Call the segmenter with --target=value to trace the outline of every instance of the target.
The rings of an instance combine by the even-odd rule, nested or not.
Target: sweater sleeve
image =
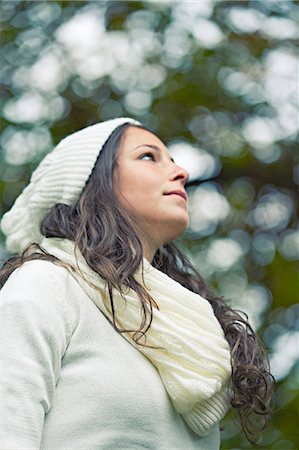
[[[21,268],[14,271],[0,292],[1,323],[1,372],[1,395],[0,450],[39,449],[45,416],[51,407],[54,390],[60,374],[61,360],[65,351],[70,335],[70,325],[67,319],[66,308],[66,282],[65,269],[58,267],[47,261],[33,261],[25,263]]]
[[[229,408],[230,404],[229,399],[230,393],[228,388],[224,388],[219,392],[215,393],[210,399],[195,403],[191,410],[186,413],[182,415],[184,419],[187,424],[197,435],[202,436],[206,436],[211,432],[211,428],[222,420]]]

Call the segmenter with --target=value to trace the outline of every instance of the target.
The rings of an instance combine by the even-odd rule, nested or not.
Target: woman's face
[[[184,186],[188,178],[188,173],[180,167],[175,164],[162,141],[155,135],[141,128],[130,126],[125,132],[121,147],[118,153],[117,166],[115,174],[117,186],[118,197],[125,210],[136,219],[146,235],[150,235],[157,247],[171,241],[183,233],[188,225],[187,198]]]

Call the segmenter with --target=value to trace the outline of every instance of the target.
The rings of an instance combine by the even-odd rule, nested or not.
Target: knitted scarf
[[[135,343],[132,332],[123,333],[124,338],[147,357],[156,368],[175,409],[195,433],[202,436],[209,434],[211,428],[223,418],[229,406],[228,395],[228,383],[231,375],[230,350],[222,329],[209,302],[201,296],[190,291],[168,276],[154,267],[144,258],[143,263],[143,277],[141,268],[135,275],[135,279],[145,287],[158,305],[159,309],[153,308],[153,321],[146,335],[146,345],[157,348],[144,347]],[[109,305],[107,283],[89,267],[81,253],[69,239],[45,238],[41,243],[41,247],[71,267],[70,272],[85,292],[108,319],[112,322],[112,313]],[[115,290],[113,297],[117,320],[117,326],[127,330],[138,330],[141,322],[141,304],[135,291],[126,286],[123,296]]]

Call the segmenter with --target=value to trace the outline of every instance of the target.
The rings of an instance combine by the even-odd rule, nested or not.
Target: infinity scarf
[[[209,302],[201,296],[190,291],[168,276],[154,267],[144,258],[143,263],[143,278],[141,268],[135,275],[135,279],[143,285],[158,305],[160,310],[153,308],[153,320],[150,328],[146,333],[146,345],[163,348],[151,348],[138,345],[133,341],[133,331],[121,334],[125,339],[148,358],[158,371],[162,381],[175,409],[195,433],[202,436],[208,435],[211,427],[222,419],[229,407],[228,384],[231,374],[230,349],[220,325]],[[108,297],[107,283],[88,266],[78,247],[75,254],[75,245],[71,240],[52,238],[44,238],[40,246],[73,268],[70,272],[85,292],[104,315],[112,322],[112,317],[109,302],[105,301]],[[141,322],[141,304],[135,291],[127,287],[124,291],[124,299],[115,289],[113,298],[118,327],[130,330],[138,330]]]

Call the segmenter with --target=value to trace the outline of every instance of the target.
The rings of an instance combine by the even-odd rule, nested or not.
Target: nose
[[[174,169],[171,175],[171,179],[172,181],[181,180],[184,187],[187,182],[189,178],[189,174],[186,170],[179,166],[175,164],[174,165]]]

